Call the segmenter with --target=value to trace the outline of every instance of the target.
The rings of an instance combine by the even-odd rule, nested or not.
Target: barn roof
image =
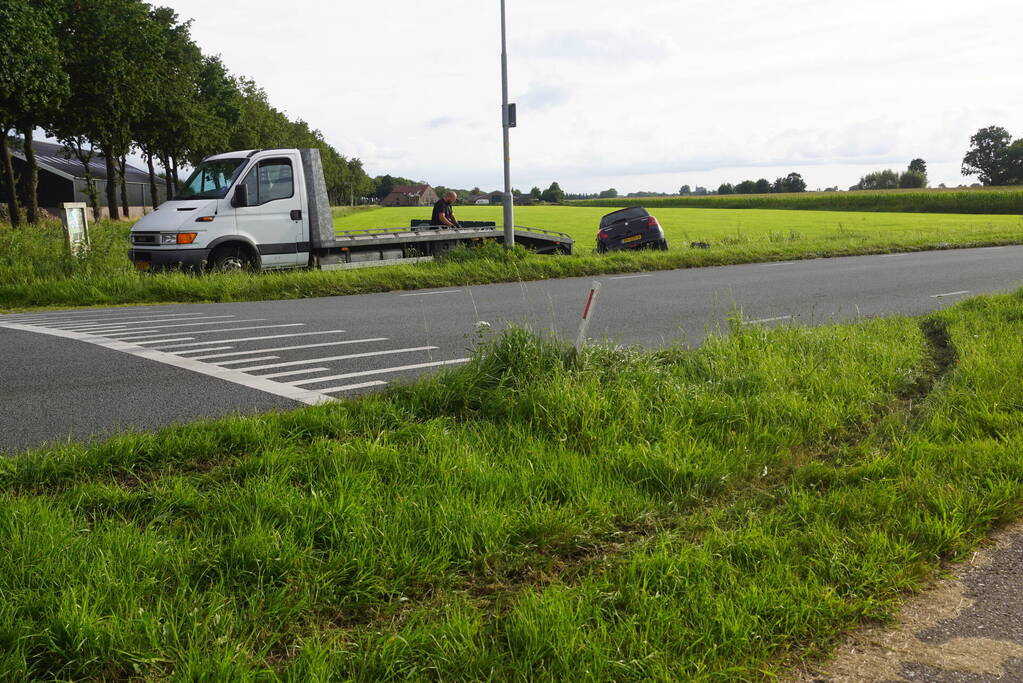
[[[432,188],[429,184],[416,184],[414,185],[397,185],[393,187],[392,191],[401,194],[413,194],[420,195]]]
[[[82,164],[69,149],[62,145],[47,142],[33,141],[33,147],[39,167],[69,178],[84,178],[84,170]],[[90,170],[93,177],[98,180],[107,180],[104,155],[97,151],[90,161]],[[148,172],[127,164],[125,174],[126,182],[149,183],[149,177]],[[11,150],[12,154],[24,160],[23,142],[19,139],[13,142]]]

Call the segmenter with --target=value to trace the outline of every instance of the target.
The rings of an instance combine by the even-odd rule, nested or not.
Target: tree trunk
[[[106,195],[110,221],[111,220],[115,221],[120,219],[117,201],[117,179],[114,158],[109,145],[102,150],[104,158],[106,170]]]
[[[122,155],[118,159],[118,166],[117,168],[121,194],[121,204],[125,218],[130,218],[129,203],[129,199],[127,191],[125,175],[126,171],[126,157]]]
[[[166,192],[166,198],[169,200],[173,198],[175,194],[169,161],[169,155],[165,153],[159,158],[164,169],[164,177]]]
[[[155,171],[152,154],[147,154],[147,159],[150,183],[151,201],[152,208],[155,210],[160,203],[158,199],[158,190]]]
[[[20,213],[18,205],[17,194],[14,174],[10,151],[7,140],[9,129],[0,129],[0,155],[3,166],[9,216],[9,219],[13,227],[18,227],[20,223]]]
[[[33,145],[34,124],[30,123],[23,126],[23,132],[26,162],[28,167],[28,192],[26,200],[27,204],[27,222],[33,224],[38,222],[39,215],[38,206],[38,167]]]

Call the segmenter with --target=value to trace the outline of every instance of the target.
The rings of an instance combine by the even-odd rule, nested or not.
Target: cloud
[[[450,116],[442,116],[429,120],[426,125],[428,129],[436,129],[456,125],[460,122],[458,118]]]
[[[570,98],[572,90],[571,86],[547,84],[531,84],[524,94],[516,98],[523,109],[541,110],[554,108],[564,103]]]
[[[588,31],[572,30],[546,33],[525,41],[515,47],[515,52],[526,57],[543,59],[599,61],[618,63],[655,60],[666,58],[673,52],[674,44],[665,37],[634,29]]]

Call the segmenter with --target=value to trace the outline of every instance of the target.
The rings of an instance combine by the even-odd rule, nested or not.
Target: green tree
[[[806,191],[806,184],[801,175],[797,172],[793,172],[784,177],[776,179],[773,186],[773,191],[785,193],[798,192],[802,192]]]
[[[542,193],[541,198],[544,201],[551,203],[559,203],[563,201],[565,194],[557,182],[553,182],[549,188]]]
[[[735,193],[740,194],[753,194],[756,190],[756,183],[751,180],[746,180],[739,183],[735,186]]]
[[[55,33],[58,5],[50,0],[6,0],[0,7],[0,163],[3,167],[9,216],[13,225],[19,225],[20,218],[16,185],[7,137],[15,127],[22,132],[25,142],[25,154],[29,169],[27,196],[27,220],[34,223],[38,217],[37,189],[38,173],[32,144],[34,130],[39,125],[45,125],[69,94],[68,78],[63,66],[63,59]]]
[[[926,187],[927,183],[926,175],[920,171],[912,170],[907,170],[900,175],[899,180],[899,187],[904,189],[917,188],[922,188]]]
[[[735,190],[734,186],[730,183],[722,183],[719,187],[717,191],[718,195],[728,195],[735,194]]]
[[[617,198],[619,195],[618,191],[614,187],[599,193],[598,198],[603,199],[608,199]]]
[[[1017,162],[1014,157],[1012,137],[1005,128],[997,126],[991,126],[981,129],[970,138],[970,148],[964,157],[961,170],[963,175],[977,175],[983,185],[1006,185],[1018,180],[1023,174],[1019,166],[1023,161]]]
[[[853,190],[874,190],[895,189],[899,187],[899,182],[900,178],[899,174],[889,168],[885,170],[878,171],[867,174],[861,178],[858,184],[849,189]]]
[[[762,178],[756,181],[755,188],[755,192],[759,194],[763,194],[772,192],[772,186],[771,182],[766,179]]]
[[[687,183],[681,186],[679,193],[680,196],[688,196],[692,194],[692,189]]]
[[[908,170],[918,172],[926,176],[927,172],[926,162],[921,158],[916,158],[909,163]]]
[[[533,199],[537,201],[541,200],[542,196],[542,190],[538,187],[534,186],[530,191],[530,195]]]

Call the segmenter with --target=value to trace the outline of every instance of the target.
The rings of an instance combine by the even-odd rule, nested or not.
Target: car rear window
[[[645,217],[649,215],[648,211],[642,207],[631,207],[614,212],[603,217],[600,224],[602,228],[614,223],[641,217]]]

